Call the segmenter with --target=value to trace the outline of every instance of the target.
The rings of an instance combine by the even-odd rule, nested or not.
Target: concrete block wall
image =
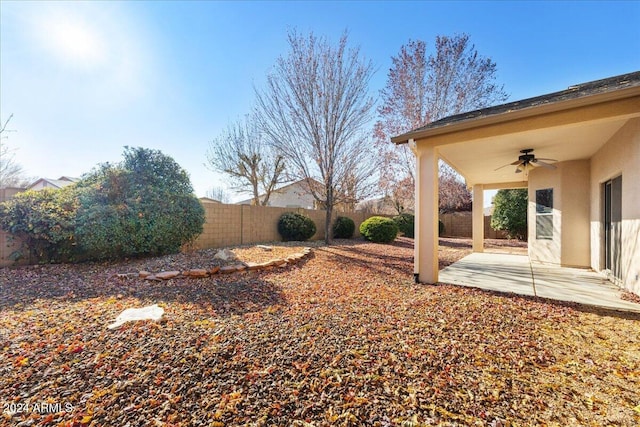
[[[202,201],[205,212],[205,221],[203,233],[196,240],[193,245],[193,249],[219,248],[247,244],[280,241],[281,237],[277,231],[277,223],[281,215],[286,212],[295,212],[308,216],[315,222],[317,231],[311,240],[324,240],[324,225],[326,210],[311,210],[300,208],[286,208],[244,205],[226,204]],[[15,264],[9,258],[12,253],[20,247],[20,243],[5,233],[0,231],[0,267]],[[360,237],[359,227],[362,222],[373,215],[365,213],[347,213],[334,211],[332,217],[332,225],[337,216],[347,216],[354,220],[356,228],[354,237]],[[0,202],[9,199],[23,189],[0,189]],[[28,263],[29,259],[24,259],[22,263]]]
[[[317,232],[310,240],[321,240],[325,239],[324,226],[326,211],[322,210],[312,210],[300,208],[288,208],[261,206],[220,204],[203,201],[203,205],[205,209],[205,220],[204,231],[196,240],[194,244],[195,249],[216,248],[247,244],[277,241],[282,240],[277,231],[277,224],[280,216],[286,212],[296,212],[310,217],[316,225]],[[347,213],[334,211],[332,217],[332,224],[337,216],[347,216],[354,220],[356,227],[354,237],[360,237],[359,228],[361,223],[374,214],[360,213]]]
[[[449,237],[455,237],[472,238],[472,212],[456,212],[454,213],[440,214],[440,220],[445,224],[445,229],[444,236]],[[484,216],[484,237],[487,239],[502,239],[506,238],[506,234],[502,231],[492,229],[490,225],[491,221],[491,216]]]

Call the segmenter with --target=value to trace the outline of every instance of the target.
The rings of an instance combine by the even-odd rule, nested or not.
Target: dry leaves
[[[456,425],[509,426],[550,425],[638,425],[640,374],[639,317],[520,297],[512,297],[450,286],[414,285],[412,240],[402,238],[390,246],[354,241],[338,241],[331,248],[317,244],[311,258],[299,264],[263,272],[245,272],[234,275],[152,282],[114,275],[124,271],[211,268],[214,264],[211,251],[113,264],[52,265],[0,270],[0,402],[4,410],[0,425],[183,426],[277,425],[296,426],[359,425],[383,426]],[[105,328],[123,309],[157,303],[165,308],[164,321],[129,323],[114,331]],[[237,251],[243,261],[253,261],[250,247]],[[277,247],[273,251],[299,251],[299,247]],[[8,413],[22,404],[22,412]]]

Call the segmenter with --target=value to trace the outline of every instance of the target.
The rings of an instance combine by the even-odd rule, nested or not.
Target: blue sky
[[[351,45],[360,45],[361,53],[373,61],[378,70],[369,88],[375,97],[384,85],[391,59],[409,39],[422,39],[432,46],[436,35],[469,34],[479,53],[496,61],[499,79],[512,101],[564,89],[570,85],[640,70],[640,1],[606,2],[411,2],[389,1],[252,2],[162,1],[95,2],[0,1],[0,119],[13,115],[10,128],[16,130],[5,143],[16,149],[16,159],[32,177],[80,176],[102,161],[119,162],[124,145],[159,149],[172,157],[189,172],[197,194],[202,197],[210,186],[225,186],[226,178],[205,168],[207,145],[230,123],[251,110],[255,86],[260,88],[277,57],[287,53],[286,34],[289,29],[315,33],[336,41],[347,28]]]

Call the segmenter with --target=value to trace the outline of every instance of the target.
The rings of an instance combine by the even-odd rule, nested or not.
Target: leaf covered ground
[[[3,407],[0,425],[95,426],[318,426],[341,425],[394,426],[442,425],[447,426],[529,426],[540,425],[631,426],[640,424],[640,316],[445,285],[434,286],[413,284],[413,241],[402,237],[389,246],[356,241],[336,241],[332,247],[315,243],[312,257],[293,266],[200,279],[181,278],[160,283],[121,277],[117,273],[208,267],[214,265],[212,250],[113,264],[52,265],[0,269],[0,403]],[[112,331],[106,328],[122,310],[157,303],[166,309],[162,322],[132,322]],[[275,256],[249,248],[237,250],[242,259]],[[455,252],[450,245],[442,248],[445,265],[468,249]],[[274,249],[278,254],[300,250],[295,244]]]

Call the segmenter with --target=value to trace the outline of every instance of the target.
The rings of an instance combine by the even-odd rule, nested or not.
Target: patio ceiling
[[[528,180],[528,174],[515,172],[516,166],[504,166],[517,160],[521,150],[531,148],[536,157],[553,159],[559,162],[590,158],[623,126],[627,118],[590,123],[584,123],[580,126],[569,125],[502,134],[439,146],[439,155],[465,178],[467,185],[484,184],[488,187]]]

